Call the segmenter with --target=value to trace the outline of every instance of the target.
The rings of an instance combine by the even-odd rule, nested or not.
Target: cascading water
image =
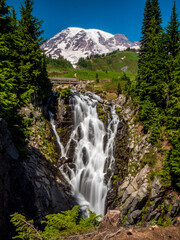
[[[92,97],[82,95],[82,94],[74,92],[71,100],[74,118],[74,129],[68,142],[66,147],[64,148],[56,131],[53,116],[50,112],[50,118],[52,127],[57,139],[61,152],[62,157],[67,158],[67,154],[72,140],[75,144],[75,148],[73,160],[74,166],[72,169],[67,165],[62,165],[60,168],[61,172],[72,187],[72,191],[82,209],[89,209],[99,215],[99,214],[104,215],[105,209],[105,202],[110,183],[105,183],[105,177],[108,170],[112,173],[112,165],[114,161],[113,152],[115,138],[119,121],[119,119],[115,112],[115,106],[111,106],[111,119],[109,116],[108,124],[106,129],[102,121],[99,120],[96,107],[98,100],[98,96],[92,93]]]

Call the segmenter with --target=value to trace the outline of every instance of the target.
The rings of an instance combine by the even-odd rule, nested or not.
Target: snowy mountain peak
[[[86,58],[92,54],[99,54],[108,53],[118,49],[120,50],[124,50],[128,47],[138,49],[139,47],[139,42],[131,43],[126,36],[122,34],[116,34],[114,35],[104,31],[96,29],[86,29],[75,27],[70,27],[63,30],[47,41],[41,46],[45,51],[47,55],[51,55],[53,58],[57,58],[61,55],[68,60],[73,64],[77,63],[80,57]]]

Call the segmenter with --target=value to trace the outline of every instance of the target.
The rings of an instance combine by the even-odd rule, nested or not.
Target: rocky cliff
[[[70,190],[60,179],[59,172],[55,166],[44,156],[41,150],[33,146],[33,144],[29,143],[28,148],[28,154],[27,159],[22,162],[20,160],[18,151],[15,146],[7,124],[3,119],[0,119],[0,166],[1,164],[0,173],[0,225],[1,239],[11,239],[11,235],[13,231],[10,221],[10,214],[17,212],[25,214],[28,219],[34,219],[37,224],[46,214],[55,213],[65,210],[71,209],[75,203],[75,202],[70,194]]]

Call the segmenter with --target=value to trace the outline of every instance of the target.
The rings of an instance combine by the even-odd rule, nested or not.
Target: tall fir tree
[[[144,11],[144,15],[142,29],[142,35],[140,43],[141,41],[141,46],[139,54],[138,69],[138,80],[141,81],[141,77],[143,73],[142,71],[143,71],[144,58],[147,51],[148,46],[148,42],[147,40],[148,34],[150,30],[150,25],[152,17],[152,9],[151,0],[146,0]]]
[[[150,25],[152,17],[152,7],[151,0],[147,0],[145,5],[144,14],[142,29],[141,46],[140,52],[140,56],[142,56],[144,51],[145,51],[146,47],[147,35],[149,31],[150,27]]]
[[[180,24],[178,18],[178,13],[177,15],[175,0],[174,2],[174,6],[173,6],[171,18],[166,29],[165,40],[167,54],[172,56],[174,58],[176,57],[180,49],[180,33],[179,28]]]
[[[158,2],[157,0],[152,0],[152,4],[150,0],[147,0],[146,3],[144,13],[144,17],[142,29],[142,37],[140,53],[138,65],[138,75],[137,82],[138,94],[140,98],[140,101],[144,101],[148,98],[153,101],[159,105],[163,104],[161,100],[162,95],[160,87],[160,81],[157,79],[161,79],[162,75],[164,74],[163,65],[162,61],[164,57],[164,53],[162,50],[162,36],[161,19],[161,15]],[[159,82],[159,87],[154,83]]]
[[[42,22],[32,15],[33,7],[33,0],[24,0],[24,4],[21,5],[21,11],[20,9],[21,19],[19,25],[20,45],[21,49],[20,54],[21,58],[20,75],[20,82],[21,87],[20,92],[22,101],[25,101],[30,98],[34,100],[34,102],[38,100],[38,96],[45,98],[48,90],[49,92],[51,89],[47,75],[44,71],[46,71],[45,64],[44,56],[40,47],[43,40],[41,36],[42,32],[41,27]]]
[[[171,99],[173,94],[174,95],[174,87],[175,82],[178,84],[176,80],[175,79],[175,75],[176,75],[178,58],[177,57],[180,52],[180,33],[179,28],[180,24],[178,18],[178,13],[177,15],[175,0],[174,3],[173,7],[170,21],[166,29],[165,35],[165,39],[166,59],[166,83],[167,89],[165,93],[166,97],[166,107],[167,115],[169,111],[168,108],[171,107],[171,103],[170,97]]]
[[[0,19],[1,17],[0,26],[0,117],[2,117],[8,120],[12,119],[16,112],[18,107],[18,99],[16,93],[16,78],[15,63],[12,58],[13,54],[13,42],[12,31],[11,33],[12,28],[11,23],[12,23],[11,18],[9,12],[9,8],[6,4],[4,0],[0,0]]]
[[[8,29],[10,19],[9,18],[9,11],[8,7],[9,8],[6,3],[6,0],[0,0],[0,32],[1,34],[9,31],[9,27]]]
[[[146,3],[144,13],[144,17],[142,29],[142,37],[141,46],[138,64],[138,72],[136,90],[138,96],[140,107],[140,120],[142,120],[144,124],[144,130],[148,130],[149,127],[155,124],[154,129],[158,127],[156,126],[161,123],[161,112],[165,105],[164,90],[165,86],[163,80],[165,77],[165,69],[164,65],[165,53],[163,43],[163,37],[161,23],[161,14],[159,6],[158,1],[154,0],[151,1],[147,0]]]
[[[154,17],[157,28],[156,26],[156,33],[157,33],[162,30],[161,23],[162,25],[162,21],[160,8],[158,0],[152,0],[152,16]]]

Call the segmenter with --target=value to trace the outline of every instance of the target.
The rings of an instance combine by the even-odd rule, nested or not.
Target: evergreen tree
[[[150,25],[152,17],[152,9],[151,0],[146,0],[144,11],[144,16],[142,28],[141,46],[139,55],[138,68],[138,80],[141,81],[141,75],[143,69],[144,59],[148,46],[147,37],[150,30]]]
[[[21,19],[19,23],[20,46],[21,65],[20,68],[20,89],[19,89],[21,96],[22,101],[29,100],[30,97],[33,98],[34,103],[38,99],[47,97],[46,93],[51,90],[51,86],[47,76],[45,65],[44,55],[42,53],[40,46],[43,40],[41,36],[42,32],[41,27],[42,22],[32,15],[33,7],[33,0],[24,0],[24,5],[21,5],[21,11],[20,9]]]
[[[0,32],[1,34],[9,31],[9,20],[10,22],[9,16],[9,12],[8,7],[5,2],[7,1],[5,0],[0,0]]]
[[[138,93],[140,101],[143,101],[148,99],[156,103],[156,106],[163,107],[164,105],[163,88],[164,90],[163,80],[165,76],[165,69],[164,65],[165,53],[163,50],[163,41],[162,34],[161,32],[157,33],[157,29],[158,27],[156,23],[155,18],[154,17],[151,21],[151,26],[147,35],[148,47],[147,47],[143,57],[143,62],[140,63],[138,74]]]
[[[117,87],[117,91],[118,97],[121,93],[122,95],[122,91],[120,83],[118,83]]]
[[[8,9],[10,8],[6,5],[4,0],[0,0],[0,20],[1,18],[0,25],[0,117],[2,117],[6,119],[7,120],[11,119],[15,114],[18,106],[18,101],[16,93],[16,77],[15,66],[14,62],[12,58],[13,48],[13,39],[11,29],[12,31],[11,20],[10,15]]]
[[[139,117],[143,122],[144,127],[144,131],[148,130],[150,126],[153,126],[153,129],[162,124],[163,117],[163,110],[165,106],[165,98],[164,93],[166,88],[166,84],[164,83],[165,75],[165,63],[164,65],[165,55],[163,38],[163,34],[161,26],[161,15],[159,7],[158,1],[155,0],[151,2],[147,0],[146,2],[144,18],[142,30],[142,34],[143,34],[138,65],[138,72],[136,88],[136,92],[138,96],[139,104],[140,106]]]
[[[98,73],[96,73],[96,83],[99,83],[99,80]]]
[[[175,133],[179,128],[180,124],[180,51],[179,54],[178,54],[173,62],[173,71],[171,72],[170,73],[169,92],[168,107],[166,111],[167,119],[167,127],[170,129],[174,129]]]
[[[180,33],[179,28],[180,24],[178,19],[178,15],[176,11],[176,7],[175,2],[174,0],[174,5],[172,11],[171,19],[166,29],[165,42],[166,46],[167,54],[172,56],[174,59],[178,53],[180,49]]]
[[[178,18],[178,14],[177,16],[175,1],[174,4],[172,11],[171,19],[166,29],[165,37],[165,41],[166,55],[167,53],[166,60],[166,71],[167,69],[166,76],[166,83],[167,87],[166,96],[166,109],[168,109],[170,105],[171,107],[172,102],[170,99],[171,97],[171,100],[173,96],[177,95],[178,82],[176,79],[177,72],[179,72],[178,68],[179,64],[179,56],[178,56],[180,52],[180,33],[179,28],[180,24]],[[171,101],[170,103],[168,102]]]
[[[152,9],[151,0],[147,0],[145,6],[144,12],[144,16],[142,30],[141,45],[141,54],[143,49],[144,51],[144,49],[146,45],[146,39],[147,41],[146,37],[148,32],[149,32],[151,19],[152,19]]]
[[[156,33],[160,33],[158,32],[162,30],[161,24],[162,22],[161,13],[158,0],[152,0],[152,17],[154,17],[156,25]]]

